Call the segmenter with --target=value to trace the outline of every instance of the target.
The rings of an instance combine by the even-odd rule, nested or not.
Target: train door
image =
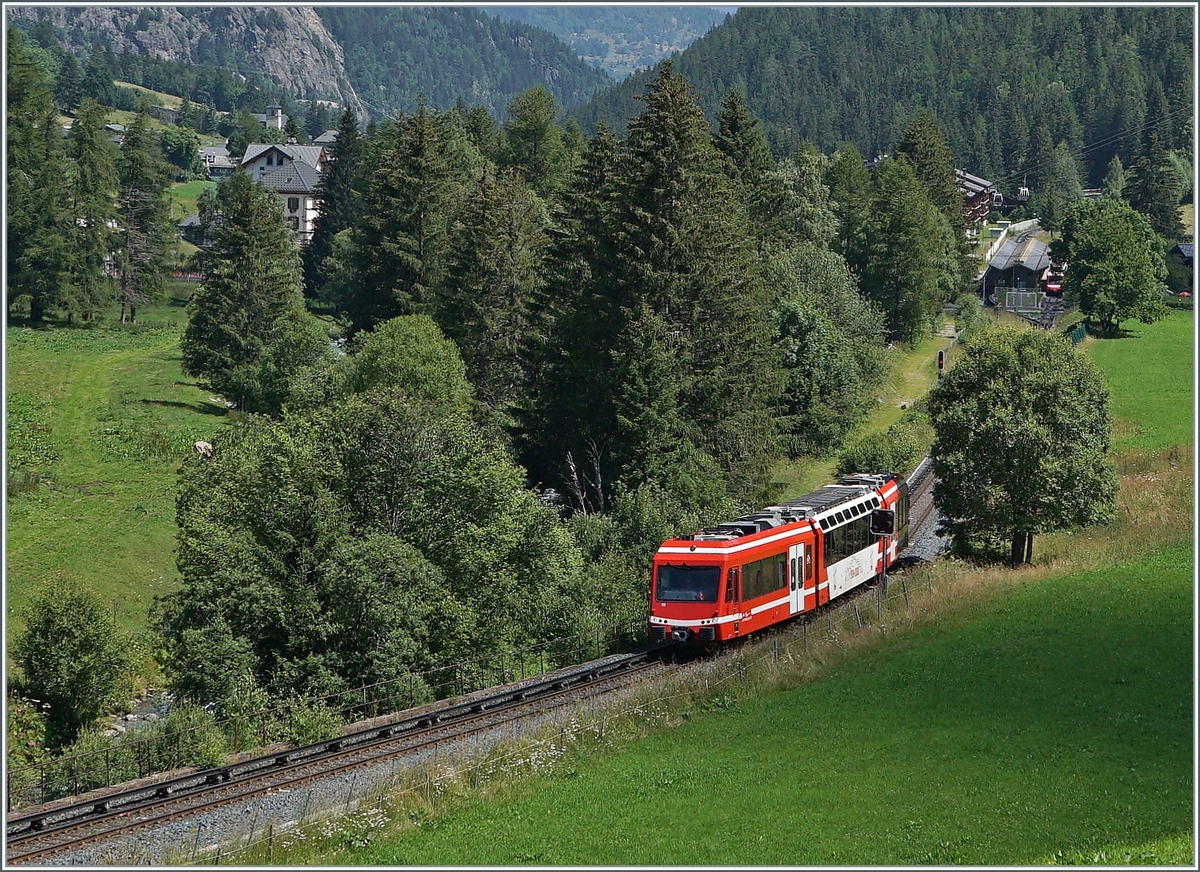
[[[804,583],[806,560],[806,547],[802,544],[789,546],[789,566],[790,614],[796,614],[804,610]]]

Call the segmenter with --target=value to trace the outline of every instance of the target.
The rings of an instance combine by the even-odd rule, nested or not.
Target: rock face
[[[353,108],[360,118],[366,118],[366,110],[346,75],[342,46],[333,39],[312,7],[28,7],[10,6],[5,10],[11,18],[28,20],[47,19],[67,32],[106,33],[116,55],[128,49],[131,53],[196,64],[216,61],[219,53],[231,54],[244,72],[257,72],[295,96],[310,95]]]

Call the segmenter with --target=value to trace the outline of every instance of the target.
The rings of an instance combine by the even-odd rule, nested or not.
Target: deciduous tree
[[[1105,199],[1098,202],[1079,201],[1069,210],[1063,224],[1062,237],[1054,243],[1055,257],[1067,260],[1068,267],[1063,286],[1065,298],[1078,304],[1081,311],[1108,336],[1118,330],[1122,321],[1134,318],[1144,323],[1152,323],[1166,314],[1162,300],[1166,271],[1161,244],[1145,216],[1123,201]]]
[[[928,396],[929,414],[936,434],[931,451],[936,479],[934,494],[937,505],[960,540],[980,542],[1008,541],[1012,565],[1030,561],[1034,534],[1101,523],[1112,516],[1117,478],[1108,454],[1111,432],[1108,391],[1099,372],[1058,333],[1031,329],[995,328],[977,336]]]
[[[127,699],[131,689],[128,644],[117,627],[111,608],[93,591],[59,580],[48,582],[40,589],[25,612],[25,630],[15,641],[13,652],[15,662],[21,667],[25,694],[50,705],[46,713],[48,739],[51,745],[60,746],[71,742],[82,728]]]

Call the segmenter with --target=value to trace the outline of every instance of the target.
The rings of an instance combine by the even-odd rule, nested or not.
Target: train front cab
[[[721,627],[737,609],[737,575],[729,572],[725,561],[715,555],[706,562],[662,560],[655,559],[652,575],[650,641],[654,643],[671,641],[684,642],[715,643],[718,639]]]
[[[817,540],[812,530],[798,529],[789,539],[756,547],[742,546],[726,554],[689,553],[686,557],[671,552],[657,554],[652,567],[650,641],[713,644],[737,638],[818,606]],[[667,543],[665,551],[676,543]]]

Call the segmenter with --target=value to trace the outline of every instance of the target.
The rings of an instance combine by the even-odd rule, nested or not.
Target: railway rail
[[[664,646],[623,655],[616,655],[441,704],[402,713],[395,718],[321,742],[108,793],[73,803],[26,811],[8,818],[6,837],[8,863],[33,863],[80,847],[226,805],[251,800],[268,792],[287,790],[342,771],[409,754],[440,743],[457,741],[535,716],[578,699],[580,695],[606,692],[666,668],[659,655]]]

